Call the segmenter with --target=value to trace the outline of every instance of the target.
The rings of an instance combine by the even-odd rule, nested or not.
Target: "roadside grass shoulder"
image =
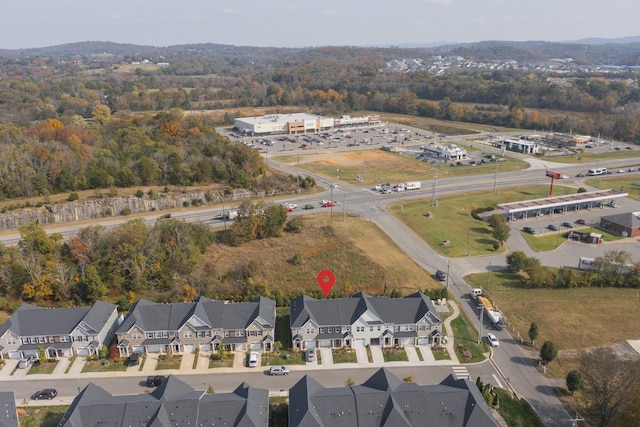
[[[524,340],[528,339],[527,332],[532,322],[537,323],[540,332],[535,345],[540,346],[544,341],[552,341],[557,344],[560,350],[573,350],[624,343],[630,337],[635,337],[640,329],[640,305],[637,298],[638,290],[626,288],[595,288],[528,289],[520,275],[504,270],[491,272],[489,287],[487,284],[487,273],[476,273],[463,278],[472,287],[483,287],[484,292],[502,313],[513,336],[517,337],[518,332]],[[576,269],[573,274],[581,274]]]
[[[535,411],[526,400],[514,398],[508,391],[500,388],[493,388],[498,397],[499,405],[497,411],[505,420],[508,426],[531,427],[543,427],[544,424]]]
[[[437,207],[426,204],[424,199],[407,201],[390,205],[391,212],[407,225],[431,247],[441,255],[449,257],[464,257],[467,253],[471,256],[492,254],[496,253],[493,246],[495,241],[491,234],[491,228],[486,222],[474,219],[471,215],[471,211],[476,208],[494,206],[500,203],[540,198],[548,194],[548,186],[534,186],[526,188],[501,190],[500,193],[472,192],[455,196],[439,198]],[[556,195],[575,193],[575,188],[556,186]],[[505,248],[499,248],[497,252],[504,252]],[[512,229],[512,233],[517,231]],[[442,244],[447,241],[447,245]]]
[[[484,341],[477,343],[478,334],[469,321],[465,314],[462,311],[459,316],[450,323],[453,330],[455,350],[458,357],[461,363],[474,363],[486,360],[484,353],[488,351],[488,348]]]
[[[70,406],[61,406],[24,407],[19,407],[19,425],[22,427],[57,427]]]
[[[636,200],[640,200],[640,186],[633,184],[640,182],[640,175],[635,173],[631,174],[607,175],[606,177],[590,178],[585,181],[586,184],[599,189],[617,189],[628,193],[628,197]]]

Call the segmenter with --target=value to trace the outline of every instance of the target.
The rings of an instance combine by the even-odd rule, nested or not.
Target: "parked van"
[[[259,357],[259,353],[257,352],[252,352],[249,354],[249,358],[248,365],[250,368],[257,367],[258,365]]]

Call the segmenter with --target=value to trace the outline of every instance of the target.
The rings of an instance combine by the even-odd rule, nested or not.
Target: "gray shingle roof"
[[[325,300],[317,300],[305,295],[295,298],[291,303],[291,315],[290,326],[294,328],[301,327],[306,324],[308,320],[312,320],[320,326],[327,325],[351,325],[361,316],[367,312],[384,323],[399,324],[409,324],[418,322],[421,318],[428,316],[430,320],[436,323],[442,322],[429,298],[421,293],[415,293],[404,298],[394,299],[386,297],[372,297],[363,293],[359,293],[349,298]]]
[[[185,383],[173,376],[169,376],[163,383],[150,394],[130,395],[111,395],[102,388],[91,383],[76,397],[59,425],[63,427],[100,426],[162,427],[195,425],[217,425],[259,427],[268,427],[268,390],[253,388],[244,383],[231,393],[221,393],[209,394],[195,390]]]
[[[439,385],[418,385],[414,383],[404,383],[383,367],[360,386],[325,388],[306,375],[290,389],[289,424],[301,427],[313,426],[352,427],[384,426],[391,427],[402,426],[439,427],[485,427],[498,425],[491,413],[475,384],[467,380],[457,380],[450,376]]]
[[[17,427],[19,426],[17,413],[17,409],[15,403],[15,397],[13,391],[2,391],[0,394],[0,427]]]
[[[116,305],[98,301],[90,307],[64,308],[57,308],[49,309],[28,304],[24,304],[10,316],[8,320],[0,327],[0,337],[9,329],[18,336],[37,336],[70,334],[80,323],[84,324],[86,329],[91,333],[100,331],[109,317],[116,309]]]
[[[117,333],[126,333],[135,325],[145,331],[176,331],[195,316],[202,322],[206,323],[209,329],[215,328],[232,329],[244,329],[259,317],[262,326],[275,327],[275,301],[262,297],[247,303],[227,303],[223,301],[214,301],[204,297],[200,298],[194,302],[166,304],[155,303],[145,300],[140,300],[134,304],[122,324],[118,329]]]
[[[615,215],[602,216],[600,220],[605,220],[622,226],[628,228],[640,228],[640,212],[625,212],[627,213],[613,214]]]

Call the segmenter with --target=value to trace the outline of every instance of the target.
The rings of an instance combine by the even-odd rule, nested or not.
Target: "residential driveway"
[[[211,352],[205,351],[201,351],[198,355],[198,360],[196,370],[199,371],[208,371],[209,367],[209,361],[211,356]]]
[[[332,350],[329,348],[320,347],[319,350],[321,355],[322,361],[322,367],[325,368],[331,368],[333,367],[333,363]]]
[[[415,347],[411,346],[405,346],[404,349],[407,355],[408,361],[409,363],[413,363],[416,364],[421,363]]]
[[[235,352],[234,353],[233,369],[247,367],[246,360],[247,362],[247,353],[243,351],[237,351]]]
[[[372,355],[373,362],[373,366],[378,366],[382,367],[385,363],[382,348],[378,346],[370,346],[370,348]]]
[[[55,375],[62,375],[64,374],[71,363],[71,358],[67,357],[59,357],[58,362],[52,374]]]
[[[423,364],[434,365],[436,361],[431,350],[429,346],[423,345],[419,345],[421,346],[417,346],[423,358]]]
[[[74,361],[73,360],[72,365],[68,372],[71,375],[80,374],[86,363],[86,358],[82,357],[76,357]]]
[[[145,357],[144,365],[142,370],[140,371],[141,373],[150,374],[154,373],[155,370],[158,363],[159,357],[159,353],[147,353]],[[133,367],[136,368],[138,367]]]
[[[186,353],[182,353],[182,359],[180,369],[182,371],[188,371],[193,369],[193,365],[196,355],[195,353],[191,352],[184,352]]]
[[[19,362],[19,359],[5,359],[5,363],[4,363],[2,368],[0,371],[0,379],[4,378],[8,378],[13,370],[14,370]]]
[[[356,355],[358,364],[361,365],[369,365],[368,357],[367,354],[366,347],[362,346],[355,346],[354,348]]]

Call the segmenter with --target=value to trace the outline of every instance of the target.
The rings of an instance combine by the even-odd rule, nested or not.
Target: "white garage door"
[[[9,354],[9,358],[12,359],[21,359],[22,357],[22,355],[20,351],[10,351]]]
[[[195,350],[195,345],[193,344],[185,344],[184,347],[184,352],[187,353],[193,353]]]
[[[429,339],[425,337],[423,338],[419,338],[418,341],[418,345],[428,345],[429,343]]]
[[[331,340],[319,340],[318,345],[320,347],[331,347]]]
[[[144,352],[144,346],[133,346],[133,352],[135,352],[143,354]]]
[[[211,344],[200,344],[200,346],[199,346],[201,351],[211,351]]]
[[[250,345],[250,350],[257,351],[262,349],[262,343],[259,341],[255,342],[252,342]]]
[[[360,346],[364,347],[365,345],[365,339],[363,338],[359,338],[354,340],[354,346]]]
[[[77,351],[78,356],[82,356],[85,357],[89,356],[89,352],[88,348],[78,348]]]
[[[310,349],[315,349],[316,347],[316,342],[315,340],[305,341],[305,348]]]

